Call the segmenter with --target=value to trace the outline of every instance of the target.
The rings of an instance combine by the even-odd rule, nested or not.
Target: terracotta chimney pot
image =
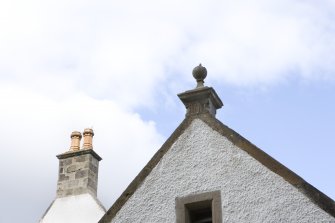
[[[83,136],[84,138],[83,149],[93,149],[92,141],[93,139],[94,134],[93,129],[89,128],[85,128],[87,129],[84,129]]]
[[[80,141],[82,137],[81,133],[77,131],[73,131],[71,134],[71,144],[70,151],[76,151],[80,150]]]

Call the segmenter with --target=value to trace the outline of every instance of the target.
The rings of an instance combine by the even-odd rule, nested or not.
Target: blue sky
[[[28,1],[14,0],[0,2],[0,110],[2,161],[0,165],[0,175],[3,180],[0,189],[6,192],[0,200],[0,206],[5,214],[0,217],[0,222],[13,222],[13,215],[20,213],[15,222],[36,222],[42,215],[55,196],[58,162],[55,155],[69,150],[71,131],[91,127],[95,130],[94,149],[104,158],[100,164],[99,187],[99,198],[108,209],[113,202],[183,119],[185,110],[176,94],[195,87],[195,82],[191,75],[192,69],[201,62],[209,70],[205,85],[213,86],[225,104],[216,117],[335,200],[334,160],[335,108],[334,102],[335,88],[335,48],[334,1],[302,1],[298,0],[266,1],[262,0],[244,1],[173,1],[88,1],[68,0],[48,1],[36,0]]]

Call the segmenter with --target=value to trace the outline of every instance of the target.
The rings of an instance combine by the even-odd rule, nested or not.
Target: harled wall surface
[[[221,191],[222,219],[224,223],[235,222],[335,222],[335,219],[312,202],[296,188],[287,182],[281,177],[271,171],[245,152],[234,145],[224,137],[212,129],[199,119],[195,119],[188,129],[181,135],[137,190],[129,199],[113,219],[112,222],[126,223],[145,222],[164,222],[168,223],[175,222],[176,217],[175,198],[195,194],[212,191]]]

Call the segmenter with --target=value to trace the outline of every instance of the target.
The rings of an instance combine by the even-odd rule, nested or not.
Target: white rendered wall
[[[221,190],[223,223],[234,222],[263,222],[335,222],[334,218],[314,204],[294,187],[288,183],[282,178],[269,170],[245,152],[234,145],[200,120],[196,119],[184,133],[177,140],[150,174],[114,218],[111,222],[126,223],[170,223],[175,222],[175,197],[217,190]]]
[[[58,198],[54,201],[52,205],[46,214],[40,222],[41,223],[94,223],[98,222],[103,215],[104,215],[105,211],[90,194],[80,194],[82,195],[77,195],[60,198]]]

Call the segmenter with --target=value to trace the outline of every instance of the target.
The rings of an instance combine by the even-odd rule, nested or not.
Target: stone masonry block
[[[95,164],[93,165],[98,166],[99,161],[95,158],[92,156],[91,155],[89,161],[90,159],[90,163]]]
[[[91,163],[90,162],[89,169],[96,174],[98,173],[98,168],[94,165]]]
[[[87,189],[85,188],[79,187],[81,188],[77,188],[73,189],[73,193],[72,191],[73,195],[75,195],[81,194],[87,192]]]
[[[88,187],[90,187],[95,190],[97,190],[97,183],[91,179],[88,179]]]
[[[85,155],[83,156],[75,157],[75,161],[78,162],[85,162],[87,160],[87,156]]]
[[[69,187],[73,188],[71,187],[77,187],[79,184],[79,180],[71,180],[73,181],[69,181],[68,186]]]
[[[87,169],[85,170],[78,170],[75,175],[75,179],[83,178],[88,176],[88,170]]]
[[[66,170],[67,173],[75,172],[77,169],[77,165],[74,164],[74,165],[69,166]]]
[[[88,174],[88,178],[92,179],[96,181],[96,178],[97,174],[96,174],[90,170],[89,170]]]
[[[67,189],[65,192],[65,196],[73,195],[73,189]]]
[[[69,179],[69,176],[67,176],[64,174],[60,174],[59,176],[59,180],[57,181],[61,181],[59,182],[64,181]]]
[[[66,166],[71,164],[72,162],[72,158],[68,158],[66,159],[65,159],[61,161],[60,162],[60,166]]]

